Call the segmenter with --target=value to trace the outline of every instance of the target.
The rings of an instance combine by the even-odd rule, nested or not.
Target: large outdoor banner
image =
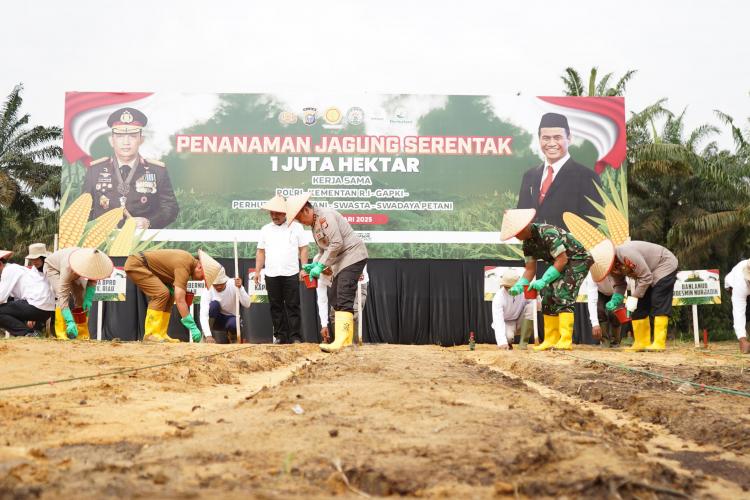
[[[500,243],[499,230],[505,208],[538,208],[537,219],[564,227],[562,212],[572,211],[606,232],[602,207],[613,203],[627,219],[624,100],[618,97],[523,97],[519,96],[210,94],[69,92],[66,96],[64,137],[63,208],[60,231],[61,247],[88,243],[116,255],[163,245],[191,250],[201,247],[216,256],[229,257],[236,237],[243,257],[253,256],[260,228],[271,220],[259,207],[275,194],[288,195],[311,190],[313,204],[335,208],[345,215],[367,244],[370,257],[403,258],[519,258],[519,245]]]

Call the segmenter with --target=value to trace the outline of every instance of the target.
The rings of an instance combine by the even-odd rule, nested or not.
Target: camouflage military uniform
[[[541,260],[551,265],[557,256],[563,252],[567,253],[568,261],[559,278],[541,290],[542,300],[542,312],[546,315],[557,315],[562,312],[573,312],[578,291],[590,268],[593,263],[593,258],[580,242],[565,230],[549,224],[535,223],[531,225],[531,237],[523,242],[523,249],[526,262],[534,262]]]
[[[125,208],[131,217],[143,217],[149,220],[151,229],[160,229],[169,225],[177,218],[179,207],[164,163],[154,160],[138,158],[135,172],[131,171],[132,165],[117,171],[117,160],[113,157],[105,157],[92,162],[86,173],[83,190],[93,196],[93,204],[89,219],[95,219],[107,211],[121,206],[121,200],[125,199]],[[128,188],[120,188],[121,182]]]

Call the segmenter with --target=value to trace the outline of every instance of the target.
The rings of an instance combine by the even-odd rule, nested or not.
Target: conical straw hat
[[[10,258],[13,254],[13,252],[8,250],[0,250],[0,259],[6,259]]]
[[[211,287],[218,277],[223,268],[218,262],[201,249],[198,252],[200,262],[204,271],[204,280],[207,287]]]
[[[520,277],[519,272],[513,268],[509,268],[504,271],[500,280],[502,286],[513,286],[517,282]]]
[[[99,280],[109,277],[112,273],[114,266],[110,258],[105,254],[97,249],[89,248],[84,248],[73,251],[69,258],[69,264],[71,268],[77,275],[92,280]]]
[[[286,219],[287,223],[291,223],[295,219],[297,215],[304,206],[308,201],[311,195],[309,192],[289,197],[286,202]]]
[[[536,209],[510,209],[505,211],[501,227],[501,233],[500,237],[501,241],[505,241],[514,237],[529,224],[533,221],[536,214]]]
[[[615,248],[613,242],[607,238],[593,247],[589,251],[593,258],[594,262],[590,269],[590,272],[594,281],[599,282],[603,280],[610,272],[614,263],[615,255]]]
[[[287,202],[282,196],[276,195],[262,206],[261,209],[276,212],[286,213],[287,209]]]

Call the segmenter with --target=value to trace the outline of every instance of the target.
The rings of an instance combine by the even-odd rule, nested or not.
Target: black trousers
[[[53,311],[45,311],[31,305],[26,300],[16,300],[0,305],[0,328],[7,330],[12,336],[24,336],[33,333],[34,329],[28,327],[26,323],[29,321],[44,322],[53,315]]]
[[[658,316],[671,316],[673,292],[677,271],[675,271],[670,274],[662,278],[654,284],[650,286],[642,298],[638,300],[638,304],[636,310],[632,313],[631,318],[635,320]]]
[[[334,327],[335,333],[335,311],[354,313],[354,308],[358,283],[363,270],[367,263],[367,258],[343,268],[334,278],[331,285],[328,290],[329,312],[329,325]]]
[[[267,291],[269,300],[274,333],[281,343],[286,344],[296,341],[303,342],[300,330],[300,285],[298,273],[291,276],[265,277]]]

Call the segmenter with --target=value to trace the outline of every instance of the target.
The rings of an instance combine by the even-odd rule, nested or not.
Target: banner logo
[[[303,120],[306,126],[310,126],[314,125],[317,120],[317,108],[311,107],[303,108]]]

